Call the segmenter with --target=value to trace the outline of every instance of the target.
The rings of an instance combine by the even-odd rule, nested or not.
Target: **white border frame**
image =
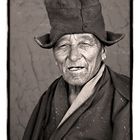
[[[7,1],[5,0],[1,0],[0,3],[0,139],[2,140],[6,140],[7,138],[7,31],[8,27],[7,22],[8,18],[7,17]]]
[[[0,139],[5,140],[7,139],[7,33],[8,29],[7,20],[8,20],[7,15],[7,1],[5,0],[1,0],[0,3],[0,96],[1,94],[0,99]],[[133,46],[134,56],[134,62],[133,60],[134,67],[133,72],[134,70],[133,81],[134,79],[133,84],[133,140],[139,140],[140,138],[140,128],[139,130],[140,124],[140,87],[139,83],[140,77],[140,39],[140,15],[139,17],[140,9],[140,1],[138,0],[134,0],[133,4],[134,4],[133,12],[134,14],[133,24],[134,34]]]

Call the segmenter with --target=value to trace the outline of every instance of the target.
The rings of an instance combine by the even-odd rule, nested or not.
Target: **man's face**
[[[53,50],[55,59],[64,79],[70,84],[73,85],[77,86],[81,86],[85,84],[88,81],[95,75],[99,68],[102,60],[102,54],[104,53],[102,50],[100,42],[91,34],[87,33],[85,34],[75,34],[65,35],[59,39],[57,43],[55,48]]]

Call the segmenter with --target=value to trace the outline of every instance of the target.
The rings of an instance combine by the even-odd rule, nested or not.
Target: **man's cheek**
[[[59,64],[58,66],[61,73],[62,74],[66,72],[66,66],[65,68],[64,64]]]

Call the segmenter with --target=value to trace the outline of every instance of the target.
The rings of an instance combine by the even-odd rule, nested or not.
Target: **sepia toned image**
[[[132,70],[132,57],[131,30],[131,9],[130,1],[126,0],[50,0],[12,0],[9,2],[10,16],[10,36],[9,40],[10,60],[10,66],[9,107],[9,132],[10,140],[131,140],[132,134],[131,121],[131,98],[132,94],[131,90]]]

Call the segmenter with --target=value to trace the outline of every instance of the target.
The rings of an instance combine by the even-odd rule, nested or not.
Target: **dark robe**
[[[68,100],[67,89],[67,85],[62,77],[61,77],[54,81],[47,91],[43,94],[33,112],[29,121],[26,129],[24,135],[23,140],[82,140],[130,140],[130,87],[129,80],[126,76],[115,73],[110,68],[106,67],[101,78],[97,83],[95,89],[94,94],[82,105],[58,128],[58,125],[63,117],[70,106]]]

